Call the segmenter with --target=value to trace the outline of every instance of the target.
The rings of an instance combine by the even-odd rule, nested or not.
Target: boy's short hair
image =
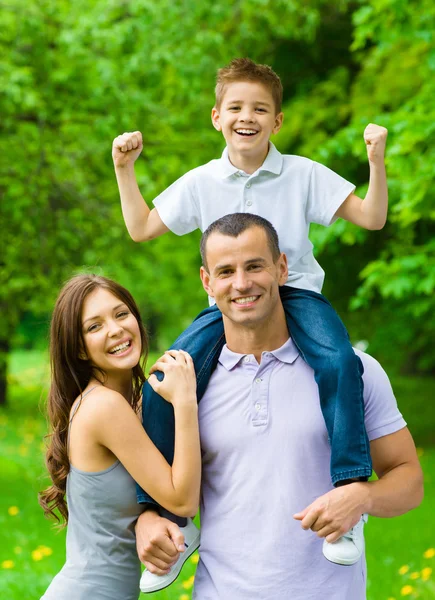
[[[281,111],[283,89],[281,81],[279,77],[270,66],[255,63],[250,58],[235,58],[226,66],[218,70],[217,75],[215,91],[216,100],[215,105],[219,110],[225,91],[226,84],[242,81],[262,83],[271,93],[275,104],[276,115]]]
[[[274,262],[276,262],[280,256],[279,239],[276,230],[269,221],[258,215],[250,213],[232,213],[224,216],[211,223],[207,229],[203,232],[200,243],[200,249],[202,264],[208,273],[208,266],[206,254],[206,249],[208,238],[214,233],[219,233],[226,236],[236,238],[250,228],[257,227],[263,230],[266,236],[268,245],[272,255]]]

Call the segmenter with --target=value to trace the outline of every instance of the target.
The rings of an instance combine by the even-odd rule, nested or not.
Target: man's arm
[[[326,537],[328,542],[334,542],[356,524],[363,513],[379,517],[392,517],[400,515],[418,506],[423,498],[423,477],[413,440],[408,429],[404,428],[397,432],[374,440],[370,445],[374,469],[379,478],[377,481],[357,482],[337,488],[320,497],[302,511],[294,515],[295,519],[300,520],[303,528],[315,531],[319,537]]]
[[[161,219],[156,209],[150,210],[143,198],[138,187],[133,165],[143,149],[142,135],[138,131],[130,133],[125,133],[114,139],[112,147],[112,155],[121,201],[124,220],[131,238],[136,242],[147,241],[157,237],[169,231]]]
[[[138,519],[135,529],[136,537],[136,545],[139,558],[149,571],[155,574],[160,575],[168,573],[171,566],[177,561],[179,554],[185,550],[184,537],[179,528],[176,524],[164,518],[160,517],[158,513],[151,509],[147,509]]]
[[[385,164],[385,150],[386,140],[388,132],[386,128],[373,124],[369,124],[364,131],[364,139],[367,149],[370,172],[369,185],[367,193],[364,200],[353,194],[349,195],[336,212],[335,216],[340,217],[357,225],[369,230],[379,230],[383,228],[386,222],[388,207],[388,193]]]

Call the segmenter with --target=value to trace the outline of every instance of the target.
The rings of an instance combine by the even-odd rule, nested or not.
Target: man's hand
[[[137,552],[141,561],[151,573],[162,575],[168,573],[172,565],[177,561],[180,552],[185,551],[184,537],[175,523],[161,517],[157,513],[152,510],[148,510],[140,515],[135,527]]]
[[[292,516],[301,522],[302,529],[310,529],[318,534],[319,537],[324,538],[329,542],[334,542],[344,535],[348,531],[358,522],[362,514],[367,512],[368,491],[366,483],[355,482],[347,485],[336,488],[320,497],[302,511]]]
[[[112,147],[112,156],[115,167],[125,167],[134,163],[142,151],[143,146],[142,135],[138,130],[134,132],[127,132],[115,138]]]
[[[369,162],[376,165],[383,164],[385,156],[385,148],[388,131],[386,128],[375,124],[369,124],[364,131],[364,140],[366,144],[368,157]]]

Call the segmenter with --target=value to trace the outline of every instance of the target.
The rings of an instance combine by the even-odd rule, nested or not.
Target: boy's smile
[[[278,132],[282,124],[283,113],[276,114],[275,106],[272,94],[264,84],[256,82],[243,81],[227,84],[220,107],[212,108],[212,121],[215,128],[222,133],[226,141],[230,160],[232,164],[248,173],[252,173],[262,165],[268,153],[270,136]]]

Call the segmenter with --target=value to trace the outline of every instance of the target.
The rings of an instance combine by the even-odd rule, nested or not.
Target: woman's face
[[[84,303],[82,313],[82,330],[85,347],[86,358],[95,366],[100,368],[107,374],[121,373],[126,371],[130,371],[138,364],[141,354],[141,338],[138,323],[135,317],[129,309],[127,305],[109,291],[103,288],[98,288],[88,295]]]

